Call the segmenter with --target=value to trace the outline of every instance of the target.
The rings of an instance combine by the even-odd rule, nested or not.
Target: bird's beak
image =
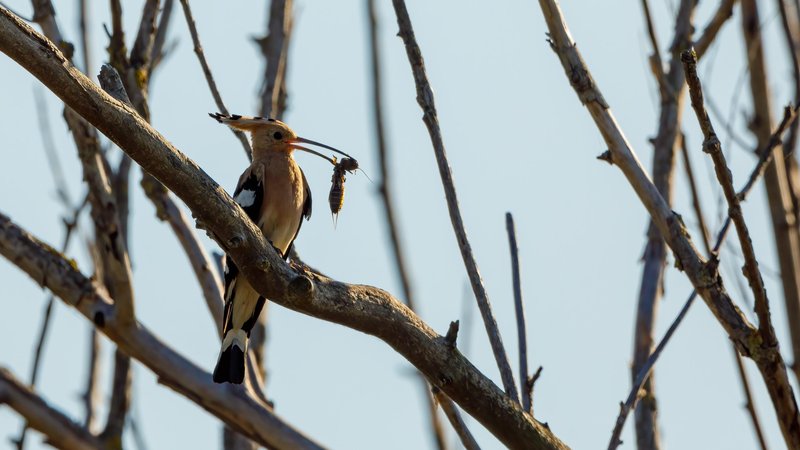
[[[333,159],[321,153],[311,149],[291,143],[291,140],[289,146],[290,148],[303,151],[308,152],[321,157],[325,159],[335,166],[337,162]]]
[[[295,139],[289,141],[290,145],[296,142],[309,144],[314,145],[331,150],[352,159],[354,159],[348,154],[330,146],[308,139],[300,137],[296,137]],[[310,151],[310,150],[303,147],[299,147],[303,150]],[[298,148],[296,145],[295,148]]]

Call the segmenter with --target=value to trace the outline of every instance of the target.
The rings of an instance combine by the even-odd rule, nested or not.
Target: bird
[[[253,161],[240,177],[233,195],[234,199],[282,257],[287,260],[302,225],[302,219],[310,220],[312,212],[312,196],[306,177],[293,157],[294,150],[306,151],[330,160],[327,156],[298,144],[303,143],[318,146],[344,154],[335,148],[299,136],[288,126],[277,119],[216,113],[208,113],[211,117],[233,129],[250,133]],[[224,288],[223,339],[217,363],[213,373],[213,382],[242,384],[245,373],[245,357],[250,334],[266,301],[250,284],[239,271],[234,261],[226,254],[224,268]]]

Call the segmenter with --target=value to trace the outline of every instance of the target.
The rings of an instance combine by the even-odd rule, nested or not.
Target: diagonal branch
[[[777,347],[778,343],[771,320],[768,300],[765,288],[747,226],[744,219],[739,199],[733,186],[732,174],[729,169],[719,141],[704,105],[702,86],[697,73],[697,63],[696,54],[691,50],[686,50],[681,54],[693,107],[704,136],[703,151],[711,156],[717,177],[727,202],[729,214],[736,229],[744,256],[745,262],[743,271],[750,284],[755,300],[755,309],[759,319],[759,330],[766,345]]]
[[[176,149],[133,110],[109,96],[73,67],[53,44],[5,9],[0,8],[0,51],[12,58],[113,141],[147,171],[159,179],[189,207],[198,221],[203,224],[260,294],[290,309],[347,326],[382,339],[419,369],[431,381],[509,447],[548,448],[566,448],[550,430],[530,417],[457,351],[447,346],[442,337],[386,291],[363,285],[350,285],[309,273],[298,273],[284,261],[264,239],[262,234],[227,193],[190,159]],[[160,364],[178,364],[169,360],[136,353],[136,357],[153,369]],[[209,375],[193,366],[180,369],[197,375],[198,381]],[[151,341],[152,335],[138,335],[131,329],[124,337]],[[211,389],[211,394],[231,393],[230,389]],[[246,433],[263,432],[263,428],[253,430],[237,424]],[[94,317],[94,310],[87,309],[88,317]],[[201,398],[207,406],[208,396]],[[240,422],[243,415],[236,414]]]
[[[484,323],[503,384],[506,395],[519,404],[519,398],[507,354],[492,311],[490,302],[467,236],[460,210],[451,169],[448,161],[440,128],[432,89],[428,80],[421,51],[417,43],[404,0],[393,0],[399,28],[399,36],[403,39],[416,86],[417,101],[423,111],[423,120],[428,130],[437,162],[445,193],[449,214],[460,250]]]
[[[49,406],[47,402],[14,377],[6,368],[0,367],[0,405],[6,404],[20,414],[32,428],[41,432],[47,437],[48,443],[60,449],[77,450],[104,449],[105,447],[98,438],[57,410]]]

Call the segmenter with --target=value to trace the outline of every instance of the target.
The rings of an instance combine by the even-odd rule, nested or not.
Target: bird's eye
[[[283,136],[281,132],[276,132],[273,134],[273,138],[276,140],[280,140],[284,137]]]

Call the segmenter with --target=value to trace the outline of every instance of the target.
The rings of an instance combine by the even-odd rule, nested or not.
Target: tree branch
[[[390,239],[396,273],[402,289],[402,297],[409,308],[415,310],[416,302],[405,255],[402,247],[399,227],[395,211],[391,185],[391,172],[389,168],[389,148],[386,141],[386,134],[383,110],[382,81],[377,15],[375,0],[366,0],[366,9],[369,33],[370,61],[372,77],[371,93],[374,136],[380,168],[379,191],[383,208],[386,228]],[[432,436],[435,440],[438,449],[443,450],[447,449],[447,439],[438,412],[436,401],[432,395],[429,384],[423,375],[418,372],[428,410],[428,417],[430,422]]]
[[[292,16],[293,0],[270,0],[268,26],[267,35],[256,40],[265,61],[264,78],[260,96],[261,100],[260,115],[266,117],[281,119],[285,109],[285,100],[281,102],[281,97],[286,95],[286,72],[289,40],[292,24]]]
[[[492,311],[490,302],[468,239],[461,215],[451,170],[447,158],[436,111],[433,92],[426,75],[423,58],[415,37],[404,0],[393,0],[392,2],[397,16],[399,35],[403,40],[415,82],[417,94],[417,101],[423,111],[423,121],[428,129],[443,185],[450,217],[462,257],[478,304],[501,377],[506,395],[519,404],[519,398],[507,354]]]
[[[155,176],[187,204],[195,216],[231,257],[256,290],[262,295],[283,306],[316,317],[341,324],[380,338],[405,357],[465,410],[478,420],[502,442],[511,447],[548,448],[566,448],[549,430],[525,414],[517,403],[511,400],[459,353],[447,347],[440,336],[397,300],[384,291],[368,286],[343,284],[312,273],[298,273],[289,266],[264,239],[262,234],[227,193],[193,162],[177,150],[133,110],[107,95],[72,66],[55,46],[5,9],[0,9],[0,51],[10,56],[112,140],[147,171]],[[210,376],[192,366],[179,369],[200,378]],[[205,406],[211,394],[231,393],[229,389],[213,389],[202,398]],[[135,330],[129,330],[126,339],[134,336],[149,341],[153,339],[151,335],[136,335]],[[161,364],[178,364],[165,358],[158,358]],[[135,353],[137,360],[147,356]],[[88,309],[89,316],[94,317],[94,311]],[[231,400],[242,401],[238,396]]]
[[[507,212],[505,218],[511,259],[512,277],[512,285],[513,289],[519,353],[519,370],[520,394],[522,398],[522,408],[533,416],[532,386],[529,382],[528,360],[527,347],[527,333],[524,304],[522,294],[519,258],[515,226],[512,214]]]
[[[704,105],[702,86],[697,73],[697,61],[695,53],[691,50],[686,50],[681,54],[693,107],[705,139],[703,143],[703,151],[711,156],[717,177],[727,202],[729,213],[737,232],[745,261],[743,271],[749,282],[754,295],[756,313],[759,319],[759,330],[766,345],[777,347],[778,343],[771,321],[769,303],[751,239],[733,183],[732,177],[719,141]]]
[[[0,367],[0,404],[6,404],[20,414],[29,423],[31,427],[43,433],[47,438],[50,444],[60,449],[75,450],[104,449],[105,447],[97,438],[62,413],[51,407],[40,397],[14,377],[6,368]]]

